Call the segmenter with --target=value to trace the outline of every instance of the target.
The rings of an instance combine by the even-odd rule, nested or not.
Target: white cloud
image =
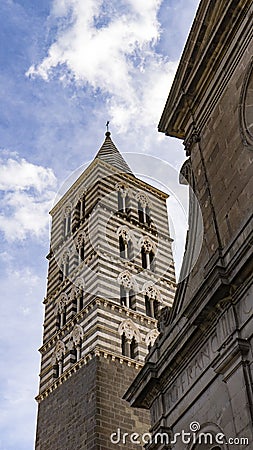
[[[162,0],[127,0],[107,2],[100,0],[54,0],[53,5],[51,20],[56,20],[58,30],[55,42],[50,47],[47,55],[38,66],[31,66],[27,72],[28,76],[40,76],[45,80],[49,80],[54,73],[63,81],[73,80],[79,85],[89,84],[95,90],[99,90],[106,96],[109,113],[114,124],[121,132],[126,131],[130,128],[137,130],[141,127],[147,128],[151,125],[155,127],[159,119],[177,63],[170,62],[155,51],[155,44],[159,41],[160,31],[160,26],[157,16]]]
[[[20,240],[26,238],[29,234],[38,237],[43,235],[47,229],[48,223],[48,212],[51,206],[54,195],[53,188],[56,188],[56,179],[51,169],[36,165],[30,163],[24,159],[19,159],[17,155],[15,160],[13,156],[1,162],[0,175],[0,188],[1,192],[0,203],[2,213],[0,215],[0,230],[4,233],[5,237],[8,241]]]

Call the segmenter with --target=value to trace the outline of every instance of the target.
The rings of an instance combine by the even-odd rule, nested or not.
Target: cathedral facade
[[[161,333],[150,353],[145,364],[124,396],[133,406],[150,409],[153,437],[146,448],[150,450],[174,449],[207,450],[253,449],[253,292],[252,283],[253,269],[252,248],[253,238],[252,215],[253,178],[253,5],[251,0],[202,0],[200,4],[189,36],[166,104],[159,125],[159,131],[183,140],[187,158],[182,168],[180,177],[183,182],[189,184],[196,197],[191,199],[189,219],[189,229],[182,269],[182,280],[177,289],[172,309],[167,311],[161,326]],[[188,272],[191,257],[198,239],[198,221],[194,215],[196,198],[200,206],[203,219],[204,233],[200,255],[194,267]]]
[[[104,142],[93,161],[51,210],[52,221],[47,292],[44,302],[45,312],[43,343],[41,349],[41,364],[36,445],[36,450],[107,450],[116,448],[141,449],[133,433],[143,434],[149,432],[150,422],[149,414],[146,410],[133,409],[122,397],[144,363],[145,357],[158,336],[157,319],[163,307],[171,307],[175,291],[175,277],[168,223],[166,200],[168,196],[163,192],[136,178],[117,149],[108,130]]]

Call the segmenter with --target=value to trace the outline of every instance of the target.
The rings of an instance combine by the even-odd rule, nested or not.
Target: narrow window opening
[[[128,356],[127,353],[127,344],[126,340],[125,333],[123,333],[121,339],[122,355],[124,356]]]
[[[136,303],[135,292],[131,289],[129,292],[129,305],[130,309],[136,310]]]
[[[120,289],[120,302],[122,306],[127,306],[126,303],[126,290],[121,284]]]
[[[126,244],[122,236],[119,237],[119,241],[120,257],[122,258],[126,258]]]
[[[118,211],[123,212],[124,212],[124,204],[122,195],[119,191],[118,194]]]
[[[140,223],[144,223],[144,212],[143,207],[139,201],[138,203],[138,211],[139,221]]]
[[[136,355],[137,351],[137,344],[135,338],[133,338],[130,345],[130,358],[135,359],[136,359],[137,353]]]
[[[84,261],[84,245],[82,245],[79,250],[79,254],[81,262],[82,261]]]
[[[145,270],[147,267],[147,260],[146,253],[144,247],[142,247],[141,252],[142,264],[142,266]]]
[[[145,296],[145,305],[146,315],[150,317],[152,317],[151,314],[151,309],[150,300],[148,296],[146,294]]]

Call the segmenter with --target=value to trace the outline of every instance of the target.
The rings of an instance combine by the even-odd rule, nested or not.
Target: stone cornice
[[[212,0],[202,0],[196,16],[188,39],[167,101],[159,124],[158,129],[168,135],[184,139],[188,137],[188,127],[196,120],[199,129],[204,121],[206,114],[210,114],[210,108],[213,108],[224,89],[248,43],[240,37],[245,35],[240,28],[246,15],[248,15],[247,26],[249,27],[248,38],[252,37],[252,5],[247,1],[233,0],[229,2],[221,0],[214,6]],[[233,57],[230,56],[233,51]]]
[[[83,366],[88,364],[91,360],[97,357],[100,358],[110,359],[112,363],[113,362],[117,361],[121,364],[124,364],[130,367],[134,367],[138,371],[144,364],[140,361],[134,360],[125,356],[120,355],[116,353],[103,349],[99,347],[95,347],[94,349],[82,358],[76,363],[68,369],[63,372],[63,374],[48,386],[41,392],[39,394],[36,398],[38,403],[42,401],[45,398],[49,396],[51,392],[52,392],[56,389],[74,374]]]
[[[252,283],[252,264],[250,243],[252,242],[249,233],[249,239],[245,241],[238,252],[230,262],[230,266],[225,269],[216,265],[210,270],[210,276],[188,305],[161,334],[147,358],[145,366],[138,375],[134,383],[130,387],[126,394],[127,400],[131,402],[131,406],[145,407],[150,406],[155,396],[152,385],[159,378],[160,391],[164,389],[166,384],[169,383],[183,371],[191,357],[200,353],[209,338],[216,330],[220,323],[222,317],[229,321],[228,332],[217,344],[217,362],[220,354],[227,353],[233,334],[237,336],[237,325],[233,307],[240,303],[243,290],[243,285]],[[145,392],[151,396],[147,403],[145,399]],[[239,270],[234,274],[233,267]],[[241,259],[243,266],[238,263]],[[212,362],[210,358],[209,367]]]
[[[76,322],[79,323],[80,319],[81,320],[93,310],[100,307],[107,308],[118,313],[122,314],[122,318],[132,318],[137,321],[141,324],[149,326],[153,324],[156,328],[157,320],[148,316],[144,314],[128,308],[112,301],[101,297],[97,297],[90,301],[85,307],[70,320],[66,324],[66,325],[57,332],[46,342],[40,347],[39,351],[43,354],[56,343],[59,338],[62,339],[73,327]]]

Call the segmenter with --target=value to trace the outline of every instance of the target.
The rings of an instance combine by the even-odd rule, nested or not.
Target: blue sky
[[[163,160],[162,165],[170,164],[176,173],[184,158],[182,144],[157,132],[157,127],[182,50],[198,4],[198,0],[45,0],[38,2],[31,0],[0,0],[0,91],[1,97],[0,120],[1,151],[0,180],[0,237],[1,241],[0,262],[1,303],[0,324],[1,329],[0,344],[1,363],[0,382],[0,450],[25,450],[33,448],[37,406],[34,398],[38,390],[39,356],[37,349],[41,343],[43,313],[42,302],[45,295],[47,265],[45,257],[49,247],[49,212],[58,188],[74,170],[92,159],[103,141],[106,121],[110,119],[110,127],[114,141],[121,152],[133,152],[131,164],[133,170],[142,175],[149,174],[152,163],[152,156]],[[180,230],[180,221],[174,220],[174,228]],[[153,174],[154,179],[162,185],[164,180]]]

